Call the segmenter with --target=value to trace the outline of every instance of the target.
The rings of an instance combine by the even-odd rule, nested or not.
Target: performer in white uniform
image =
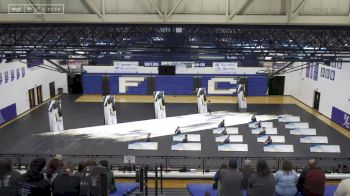
[[[48,115],[49,115],[50,131],[63,131],[64,129],[63,122],[63,118],[61,101],[59,100],[52,100],[49,102]]]
[[[153,94],[155,95],[154,98],[155,117],[155,118],[159,119],[157,118],[166,118],[166,111],[164,97],[164,91],[157,91]]]
[[[208,112],[207,108],[207,104],[206,93],[204,88],[198,88],[197,91],[197,99],[198,113],[206,113]]]
[[[237,90],[237,97],[238,105],[240,109],[245,108],[247,108],[247,104],[245,94],[245,85],[243,84],[239,84]]]
[[[116,112],[117,108],[115,103],[114,96],[110,95],[106,95],[104,98],[104,111],[105,125],[117,124],[117,114]]]

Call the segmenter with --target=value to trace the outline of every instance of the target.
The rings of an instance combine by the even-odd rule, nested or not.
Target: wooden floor
[[[311,108],[300,101],[290,96],[256,96],[252,97],[247,97],[248,108],[250,104],[295,104],[301,108],[308,112],[322,121],[326,124],[332,127],[345,136],[350,138],[350,132],[317,111]],[[115,97],[117,102],[134,103],[153,103],[153,95],[116,95]],[[196,96],[165,96],[166,103],[197,103]],[[213,103],[228,103],[237,104],[237,98],[230,96],[208,96],[207,98]],[[102,102],[102,95],[81,95],[75,102]]]

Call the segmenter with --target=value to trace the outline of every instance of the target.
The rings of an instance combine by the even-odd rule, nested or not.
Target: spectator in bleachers
[[[45,172],[45,176],[47,180],[51,183],[52,183],[56,176],[60,174],[62,174],[62,167],[61,162],[57,159],[53,158],[55,159],[52,159],[49,163],[47,168]]]
[[[334,196],[349,196],[350,194],[350,179],[343,179],[339,184],[334,194]]]
[[[243,180],[242,185],[244,190],[247,190],[248,180],[251,175],[255,172],[253,166],[252,168],[252,164],[251,160],[247,159],[244,162],[244,164],[242,168],[241,169],[242,175],[243,173]]]
[[[0,195],[3,196],[15,196],[17,191],[17,185],[18,181],[21,176],[19,172],[15,170],[12,169],[12,161],[10,160],[6,159],[2,161],[0,161]]]
[[[74,176],[77,176],[81,178],[83,176],[85,168],[86,168],[86,163],[83,161],[79,163],[78,166],[78,170],[74,172]]]
[[[290,161],[286,160],[284,160],[282,164],[282,170],[280,170],[275,173],[276,187],[276,194],[279,196],[294,196],[297,194],[297,190],[296,186],[298,181],[298,177],[297,173],[293,170],[292,169],[292,164]]]
[[[228,167],[226,163],[222,163],[220,166],[219,170],[215,173],[214,178],[214,180],[213,189],[217,190],[218,186],[219,174],[220,171],[224,169],[227,169]]]
[[[37,158],[32,161],[28,170],[25,174],[23,174],[19,180],[18,184],[18,188],[17,195],[20,196],[51,196],[50,185],[49,181],[45,179],[44,180],[43,169],[46,164],[46,159],[42,158]]]
[[[271,172],[266,161],[262,159],[260,159],[257,163],[256,173],[252,174],[248,181],[247,195],[250,196],[275,196],[275,180],[274,176]]]
[[[52,183],[52,195],[55,196],[79,196],[80,194],[80,177],[76,176],[73,176],[74,167],[69,162],[65,162],[64,165],[62,174],[60,174],[56,176]]]
[[[96,161],[94,160],[88,160],[84,172],[84,174],[81,179],[81,196],[101,196],[108,195],[107,180],[107,173],[106,169],[101,167],[97,167]]]
[[[114,193],[116,190],[115,182],[115,178],[113,173],[109,168],[108,169],[109,165],[107,160],[101,160],[100,163],[101,166],[105,168],[106,168],[107,172],[107,181],[109,193]]]
[[[324,194],[325,186],[325,180],[326,182],[325,174],[318,166],[318,161],[314,159],[310,159],[308,162],[309,168],[303,170],[299,177],[298,184],[298,191],[304,194],[304,195],[321,196]]]
[[[237,170],[237,163],[236,159],[233,159],[229,160],[229,167],[228,169],[224,169],[219,172],[218,192],[218,196],[243,196],[242,185],[242,181],[243,177],[242,173]]]

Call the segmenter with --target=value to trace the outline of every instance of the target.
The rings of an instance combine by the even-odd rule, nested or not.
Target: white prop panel
[[[285,143],[285,136],[281,136],[273,135],[271,136],[272,142],[273,143]],[[264,135],[262,136],[258,136],[257,138],[257,142],[265,142],[268,137],[268,135]]]
[[[306,137],[301,137],[300,139],[300,143],[319,143],[328,144],[328,137],[326,136],[304,136]]]
[[[272,134],[277,134],[277,128],[266,128],[266,133],[267,135],[271,134],[274,135]],[[255,128],[257,129],[252,129],[251,132],[253,134],[259,134],[262,130],[262,128]]]
[[[294,150],[293,145],[279,144],[270,144],[272,145],[264,146],[264,152],[294,152]]]
[[[230,135],[230,143],[235,142],[243,142],[243,136],[241,135]],[[217,142],[222,142],[229,136],[227,135],[221,135],[223,136],[216,137],[215,140]]]
[[[285,128],[290,129],[305,128],[309,128],[309,124],[307,123],[289,123],[285,125]]]
[[[300,122],[300,117],[298,116],[285,116],[287,117],[278,118],[278,121],[281,122]]]
[[[273,122],[261,122],[261,127],[272,128],[273,126]],[[249,128],[257,128],[257,122],[255,123],[256,122],[252,123],[249,123]]]
[[[227,134],[238,134],[238,128],[236,127],[226,127]],[[221,132],[225,129],[223,128],[216,128],[214,129],[213,130],[213,134],[221,134]]]
[[[341,152],[340,147],[339,145],[315,145],[310,147],[310,152],[316,152],[333,153],[339,153]]]
[[[196,142],[200,142],[200,134],[187,134],[188,138],[188,141],[191,142],[191,141]],[[174,135],[173,137],[173,141],[182,141],[184,139],[185,135],[186,134],[183,134],[179,135]]]
[[[316,135],[316,129],[312,128],[301,128],[297,129],[294,129],[290,130],[290,134],[293,135]]]
[[[181,151],[201,151],[201,143],[179,143],[177,144],[173,144],[171,147],[172,150]]]
[[[158,143],[156,142],[134,142],[136,143],[131,143],[128,145],[128,149],[135,150],[158,150]]]
[[[248,150],[248,145],[246,144],[223,144],[218,146],[218,151],[236,151],[247,152]]]

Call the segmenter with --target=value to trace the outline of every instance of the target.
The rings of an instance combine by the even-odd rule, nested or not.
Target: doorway
[[[31,89],[29,89],[28,92],[29,100],[30,108],[31,110],[34,106],[35,108],[35,89],[33,88]]]
[[[285,76],[276,76],[272,78],[269,81],[269,95],[284,95],[284,90]]]
[[[42,103],[43,102],[42,93],[42,86],[41,85],[36,87],[37,101],[38,105]]]
[[[55,88],[55,82],[50,82],[49,84],[50,98],[54,97],[56,95]]]
[[[319,110],[320,96],[320,92],[316,91],[314,91],[314,101],[313,108],[317,110],[318,111]]]

